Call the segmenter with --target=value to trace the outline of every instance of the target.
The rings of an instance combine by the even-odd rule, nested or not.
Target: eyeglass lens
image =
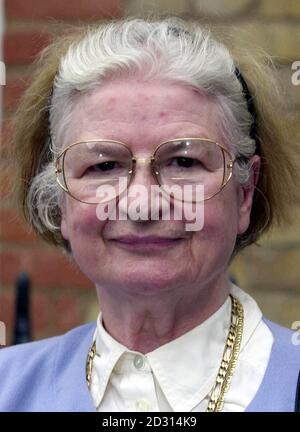
[[[197,139],[191,140],[175,140],[160,145],[155,152],[152,169],[162,189],[170,190],[172,187],[174,199],[182,199],[181,189],[185,187],[190,187],[191,201],[197,201],[197,190],[195,186],[200,185],[204,186],[204,199],[214,195],[220,190],[226,179],[226,155],[220,146],[213,142]],[[72,196],[81,201],[89,203],[96,203],[103,202],[103,195],[98,193],[100,186],[112,186],[115,190],[118,197],[126,188],[126,182],[120,183],[120,179],[126,179],[128,184],[133,170],[132,154],[127,146],[114,142],[98,142],[84,142],[78,143],[68,148],[62,157],[63,171],[63,176],[62,180]]]

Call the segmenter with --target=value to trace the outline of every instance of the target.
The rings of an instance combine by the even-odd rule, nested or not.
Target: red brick
[[[32,334],[34,339],[66,332],[70,329],[83,323],[84,319],[81,315],[81,309],[80,298],[77,296],[73,296],[62,293],[55,296],[44,292],[43,293],[35,291],[31,293],[31,314]]]
[[[53,17],[59,19],[96,19],[116,17],[120,15],[121,7],[121,0],[65,0],[53,0],[49,1],[33,0],[5,0],[5,6],[6,16],[9,18],[25,20],[31,19],[29,20]]]
[[[35,339],[37,333],[43,334],[50,335],[51,331],[52,321],[54,317],[50,315],[52,311],[51,303],[52,305],[52,300],[48,293],[41,293],[36,291],[30,290],[30,316],[31,322],[32,338]]]
[[[55,317],[55,321],[51,321],[55,323],[55,331],[59,333],[63,333],[70,329],[83,323],[84,319],[82,315],[81,310],[80,298],[76,297],[75,294],[72,296],[61,296],[55,299],[52,304],[53,310],[52,317]]]
[[[4,60],[7,65],[11,65],[26,64],[31,63],[44,46],[45,48],[49,41],[49,36],[47,33],[38,31],[30,30],[10,30],[4,34]]]
[[[7,83],[3,89],[3,104],[5,109],[11,110],[17,107],[20,98],[28,86],[30,82],[30,78],[27,76],[19,76],[15,77],[11,77],[7,79]]]
[[[0,235],[0,241],[13,242],[19,244],[29,243],[36,242],[39,240],[38,236],[23,222],[14,209],[10,208],[6,209],[0,209],[0,228],[1,226]]]
[[[13,285],[19,272],[23,271],[27,272],[31,280],[33,286],[52,288],[61,288],[65,287],[72,288],[93,288],[93,283],[86,278],[76,266],[71,264],[69,261],[61,252],[51,248],[28,248],[15,250],[7,248],[0,253],[0,261],[1,265],[0,284]]]

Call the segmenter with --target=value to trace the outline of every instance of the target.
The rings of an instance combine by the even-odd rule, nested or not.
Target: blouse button
[[[150,407],[150,405],[148,401],[144,399],[143,399],[136,401],[136,408],[138,412],[145,412],[149,411]]]
[[[145,360],[144,360],[143,356],[139,355],[137,355],[134,357],[134,361],[133,361],[135,368],[139,370],[143,368],[145,364]]]

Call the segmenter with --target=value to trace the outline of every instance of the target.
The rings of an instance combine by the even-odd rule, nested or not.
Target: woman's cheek
[[[238,224],[238,216],[237,209],[232,198],[228,200],[224,193],[223,199],[218,199],[205,202],[204,213],[204,225],[202,230],[203,236],[207,238],[211,242],[215,242],[218,244],[222,244],[230,249],[232,245],[234,245],[237,234]]]
[[[69,210],[69,215],[68,220],[70,227],[70,240],[72,244],[72,236],[74,240],[82,241],[85,239],[81,236],[91,236],[96,235],[99,239],[99,234],[100,234],[105,223],[105,221],[101,221],[97,216],[96,205],[91,205],[82,203],[78,203],[78,205],[73,205]]]

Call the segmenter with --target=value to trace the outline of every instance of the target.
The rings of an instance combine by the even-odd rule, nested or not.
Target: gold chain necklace
[[[209,395],[209,400],[206,412],[211,412],[222,411],[223,408],[225,395],[229,388],[238,357],[240,349],[244,323],[244,316],[243,307],[237,298],[230,294],[231,302],[231,322],[221,362],[215,382]],[[96,354],[96,341],[94,341],[88,353],[86,367],[86,379],[89,389],[91,388],[91,380],[93,365],[93,360]]]
[[[244,313],[242,304],[234,296],[230,295],[231,299],[231,321],[222,359],[215,382],[209,396],[208,406],[206,412],[217,412],[222,411],[223,408],[225,395],[229,388],[238,357],[240,349],[244,323]]]

